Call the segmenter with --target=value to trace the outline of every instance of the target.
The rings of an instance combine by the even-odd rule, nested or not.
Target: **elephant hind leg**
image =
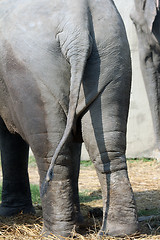
[[[81,148],[81,144],[73,142],[71,136],[70,140],[65,144],[56,161],[54,169],[54,177],[52,181],[50,181],[47,192],[44,196],[41,196],[44,222],[43,231],[45,235],[49,235],[52,233],[57,236],[68,237],[71,233],[73,229],[75,224],[78,225],[82,224],[83,218],[81,214],[80,209],[78,190],[78,183],[79,169]],[[40,182],[42,183],[48,168],[50,162],[52,157],[48,155],[42,157],[35,154],[38,165],[40,176]],[[56,144],[54,136],[52,145],[47,144],[51,147],[50,153]]]
[[[20,212],[27,213],[36,213],[32,205],[31,195],[29,183],[28,172],[28,157],[29,147],[27,143],[17,134],[11,134],[6,127],[2,119],[0,119],[0,141],[1,157],[3,177],[2,190],[2,202],[0,206],[0,216],[11,216]]]
[[[105,234],[115,236],[121,236],[134,233],[137,229],[137,218],[134,198],[131,186],[128,178],[126,161],[125,157],[126,139],[126,117],[127,111],[123,105],[116,105],[114,99],[108,99],[107,89],[105,95],[98,99],[92,105],[89,111],[84,116],[82,120],[82,127],[84,143],[94,164],[100,181],[103,198],[103,221],[100,235]],[[124,113],[124,115],[120,114]]]

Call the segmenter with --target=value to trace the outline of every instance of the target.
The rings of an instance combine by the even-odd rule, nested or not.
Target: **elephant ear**
[[[145,0],[143,3],[144,16],[147,23],[148,27],[151,33],[153,25],[155,18],[157,14],[157,10],[159,7],[159,0]]]

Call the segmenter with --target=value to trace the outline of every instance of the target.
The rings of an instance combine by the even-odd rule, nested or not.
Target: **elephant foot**
[[[135,233],[138,229],[138,224],[136,207],[133,193],[130,182],[129,181],[126,169],[123,170],[114,172],[105,176],[106,175],[100,175],[101,182],[104,183],[106,182],[106,186],[102,188],[103,198],[103,216],[102,227],[99,233],[99,236],[108,235],[116,237],[122,237],[126,235],[131,235]]]
[[[77,214],[76,212],[75,221],[76,226],[80,227],[84,225],[84,219],[82,214],[80,213],[82,212],[78,212]]]
[[[9,217],[13,216],[20,213],[27,214],[33,214],[33,215],[35,214],[35,210],[33,206],[32,205],[28,206],[14,207],[1,206],[3,205],[1,203],[0,208],[0,216]]]
[[[53,236],[57,239],[62,240],[67,239],[71,237],[72,237],[73,234],[72,233],[73,230],[75,225],[72,225],[72,228],[66,229],[65,230],[65,225],[63,229],[63,230],[58,229],[59,226],[58,226],[53,229],[53,228],[50,229],[46,228],[43,224],[42,235],[43,237],[48,238],[51,236],[53,237]],[[62,224],[63,226],[63,223]]]
[[[119,224],[116,222],[115,222],[111,224],[110,223],[106,231],[100,230],[98,234],[98,238],[102,238],[103,240],[104,236],[108,236],[109,234],[109,236],[118,237],[122,237],[131,235],[137,232],[138,228],[138,223],[128,224]]]
[[[73,233],[75,229],[78,230],[80,228],[85,226],[84,218],[80,212],[79,212],[75,214],[75,216],[74,221],[70,221],[66,222],[67,221],[62,221],[52,224],[49,222],[44,221],[42,232],[43,237],[47,237],[52,236],[53,238],[53,234],[58,239],[62,240],[67,239],[73,236]]]

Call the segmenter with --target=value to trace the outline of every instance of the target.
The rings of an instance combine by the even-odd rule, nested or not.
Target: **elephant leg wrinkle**
[[[54,233],[54,235],[59,236],[60,232],[62,236],[67,237],[72,231],[75,224],[75,217],[73,201],[72,202],[73,197],[72,188],[70,180],[64,180],[62,181],[52,181],[50,185],[47,193],[45,196],[42,200],[43,214],[44,222],[43,231],[45,234]],[[52,206],[52,209],[48,208],[48,206]],[[48,199],[53,199],[51,200]]]

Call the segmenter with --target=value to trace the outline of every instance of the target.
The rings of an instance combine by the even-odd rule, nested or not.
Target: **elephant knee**
[[[61,155],[57,158],[54,168],[54,178],[57,180],[62,180],[69,179],[71,174],[71,160],[70,156],[66,155]]]
[[[126,159],[125,155],[120,153],[121,152],[106,152],[98,154],[94,161],[94,164],[98,172],[105,174],[109,174],[114,172],[122,170],[127,169]]]

